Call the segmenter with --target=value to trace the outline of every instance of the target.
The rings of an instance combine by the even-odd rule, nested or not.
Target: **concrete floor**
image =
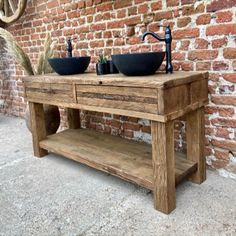
[[[0,236],[41,235],[107,235],[111,236],[122,235],[138,235],[142,236],[157,235],[236,235],[236,180],[226,179],[208,170],[208,179],[201,185],[196,185],[186,181],[177,188],[177,208],[169,215],[165,215],[153,209],[152,194],[147,190],[121,180],[117,178],[53,154],[41,159],[33,158],[31,136],[25,126],[24,120],[0,115]]]

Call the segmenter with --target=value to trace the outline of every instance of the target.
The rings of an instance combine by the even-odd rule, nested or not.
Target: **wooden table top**
[[[167,88],[189,83],[201,79],[208,79],[208,72],[189,72],[177,71],[172,74],[166,74],[163,72],[157,72],[156,74],[148,76],[125,76],[121,74],[115,74],[103,75],[97,76],[96,73],[88,72],[81,74],[62,76],[55,73],[42,75],[28,76],[22,79],[23,81],[32,82],[55,83],[65,83],[86,84],[95,85],[99,84],[111,86],[136,87],[144,87],[155,88],[162,87]]]

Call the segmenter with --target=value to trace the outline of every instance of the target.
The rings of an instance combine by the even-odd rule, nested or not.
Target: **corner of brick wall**
[[[219,170],[222,175],[236,178],[236,43],[236,4],[235,0],[222,1],[218,0],[207,1],[199,0],[151,0],[147,1],[139,0],[109,0],[82,0],[78,1],[66,0],[39,1],[33,0],[28,2],[26,12],[20,20],[8,28],[15,36],[35,64],[42,47],[46,32],[50,32],[53,38],[57,43],[57,56],[65,56],[65,40],[68,36],[73,38],[74,50],[74,55],[90,55],[93,60],[88,70],[93,70],[98,55],[101,50],[107,55],[118,53],[152,51],[163,50],[163,44],[156,42],[150,38],[148,42],[142,43],[139,36],[146,30],[156,31],[163,31],[163,28],[158,26],[167,23],[171,25],[174,39],[172,45],[174,70],[194,71],[206,70],[210,72],[209,87],[209,94],[210,104],[205,108],[206,132],[206,146],[205,151],[207,158],[207,163],[213,168]],[[113,115],[82,111],[84,125],[99,131],[143,141],[150,142],[150,126],[148,121]],[[16,82],[12,82],[12,86],[6,88],[3,95],[7,105],[4,109],[0,108],[2,112],[18,115],[22,115],[23,100],[21,96],[21,87],[17,86]],[[184,151],[186,149],[184,121],[176,121],[175,126],[176,149]],[[16,81],[12,76],[14,70],[9,70],[10,81]],[[17,76],[22,77],[22,71],[17,67]],[[6,95],[10,88],[15,98]]]

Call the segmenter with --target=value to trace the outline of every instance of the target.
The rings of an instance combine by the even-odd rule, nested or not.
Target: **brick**
[[[224,160],[216,159],[217,160],[212,160],[212,168],[216,169],[220,169],[224,168],[228,165],[228,161]]]
[[[181,45],[179,49],[182,50],[188,50],[189,49],[190,41],[188,40],[182,40],[181,43]]]
[[[218,39],[216,39],[212,40],[212,48],[221,48],[221,47],[226,45],[227,43],[227,39],[225,36],[224,38]]]
[[[236,24],[219,24],[221,25],[216,25],[208,26],[206,30],[206,34],[207,36],[222,35],[236,34]]]
[[[179,4],[179,0],[166,0],[167,7],[169,7],[178,6]]]
[[[49,1],[47,4],[47,8],[50,8],[48,9],[53,8],[54,8],[58,6],[59,6],[59,2],[56,0],[51,0],[53,1]]]
[[[194,6],[192,5],[188,5],[190,6],[184,6],[182,9],[182,14],[183,16],[188,15],[192,15],[194,12]]]
[[[133,7],[128,8],[128,16],[138,15],[137,14],[137,12],[138,10],[136,6],[131,6]],[[125,8],[124,10],[126,10]]]
[[[181,0],[181,5],[186,5],[191,4],[195,2],[195,0]]]
[[[226,73],[228,74],[223,74],[223,78],[227,81],[231,82],[232,83],[236,83],[236,73]]]
[[[210,43],[206,40],[202,38],[199,38],[195,40],[195,48],[198,49],[207,49],[209,44]]]
[[[229,66],[228,63],[227,63],[223,61],[214,61],[213,64],[213,70],[217,71],[228,70]]]
[[[141,23],[141,17],[140,16],[136,16],[134,17],[128,18],[124,20],[124,24],[128,26],[131,26],[136,25]]]
[[[219,23],[229,22],[232,21],[232,17],[233,15],[231,11],[226,11],[222,12],[217,12],[216,15],[216,22]]]
[[[124,130],[126,130],[139,131],[141,127],[141,125],[140,124],[130,123],[124,123],[123,126]]]
[[[177,26],[180,28],[187,26],[191,21],[191,17],[184,17],[182,18],[178,18],[177,21]]]
[[[221,148],[232,151],[236,151],[236,141],[232,140],[220,140],[212,139],[211,143],[213,144],[211,145],[217,146],[215,147]]]
[[[236,96],[227,96],[213,95],[211,99],[214,104],[221,105],[229,105],[236,106]]]
[[[199,16],[198,16],[196,20],[196,24],[199,25],[205,25],[210,23],[211,19],[211,15],[209,14],[203,14]]]
[[[181,69],[184,71],[192,71],[193,69],[193,63],[191,62],[182,62],[181,65]]]
[[[146,13],[147,13],[149,8],[147,3],[144,4],[139,6],[138,7],[138,12],[139,14]]]
[[[179,60],[177,61],[181,60],[185,60],[185,58],[186,54],[181,52],[172,52],[172,59],[175,60]]]
[[[159,0],[153,3],[151,3],[151,11],[161,10],[162,8],[162,1]]]
[[[224,9],[234,7],[232,6],[236,6],[236,0],[224,0],[226,1],[218,0],[214,0],[210,2],[207,6],[207,11],[209,12],[213,12]]]
[[[217,106],[207,106],[205,109],[206,114],[216,114],[222,117],[232,117],[235,113],[233,108],[229,108]]]
[[[173,17],[172,11],[165,11],[161,12],[157,12],[154,17],[155,22],[156,21],[160,21],[164,19],[166,20],[167,19],[172,19]]]
[[[117,9],[127,7],[132,5],[132,0],[124,0],[126,1],[122,0],[116,0],[114,3],[114,8]]]
[[[104,3],[100,5],[99,4],[96,8],[98,13],[99,12],[103,12],[113,10],[113,3],[109,2],[105,3]],[[92,9],[94,9],[93,7]]]
[[[196,70],[199,71],[207,71],[211,70],[211,62],[197,62],[196,65]]]
[[[218,51],[216,50],[194,50],[189,52],[188,59],[193,61],[196,60],[211,60],[216,59],[218,55]]]
[[[225,59],[236,59],[236,48],[225,48],[223,51],[223,55]]]
[[[176,39],[194,38],[199,37],[199,29],[197,28],[186,28],[188,29],[174,30],[173,33],[173,38]]]
[[[215,151],[215,155],[217,159],[229,160],[229,151],[228,150],[220,149],[216,149]]]

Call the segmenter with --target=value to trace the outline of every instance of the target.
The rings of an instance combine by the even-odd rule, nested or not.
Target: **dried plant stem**
[[[0,28],[0,37],[4,38],[5,39],[7,48],[9,52],[16,62],[20,64],[28,75],[34,75],[35,73],[31,62],[28,56],[19,45],[16,41],[12,34],[10,33],[6,30],[2,28]]]
[[[2,28],[0,28],[0,37],[4,38],[6,42],[6,46],[10,54],[14,59],[16,62],[20,64],[28,75],[38,75],[52,72],[52,69],[49,64],[47,59],[53,56],[54,44],[49,34],[47,34],[44,45],[44,49],[42,53],[41,53],[35,70],[28,56],[24,51],[19,45],[14,37],[11,33],[6,30]]]

